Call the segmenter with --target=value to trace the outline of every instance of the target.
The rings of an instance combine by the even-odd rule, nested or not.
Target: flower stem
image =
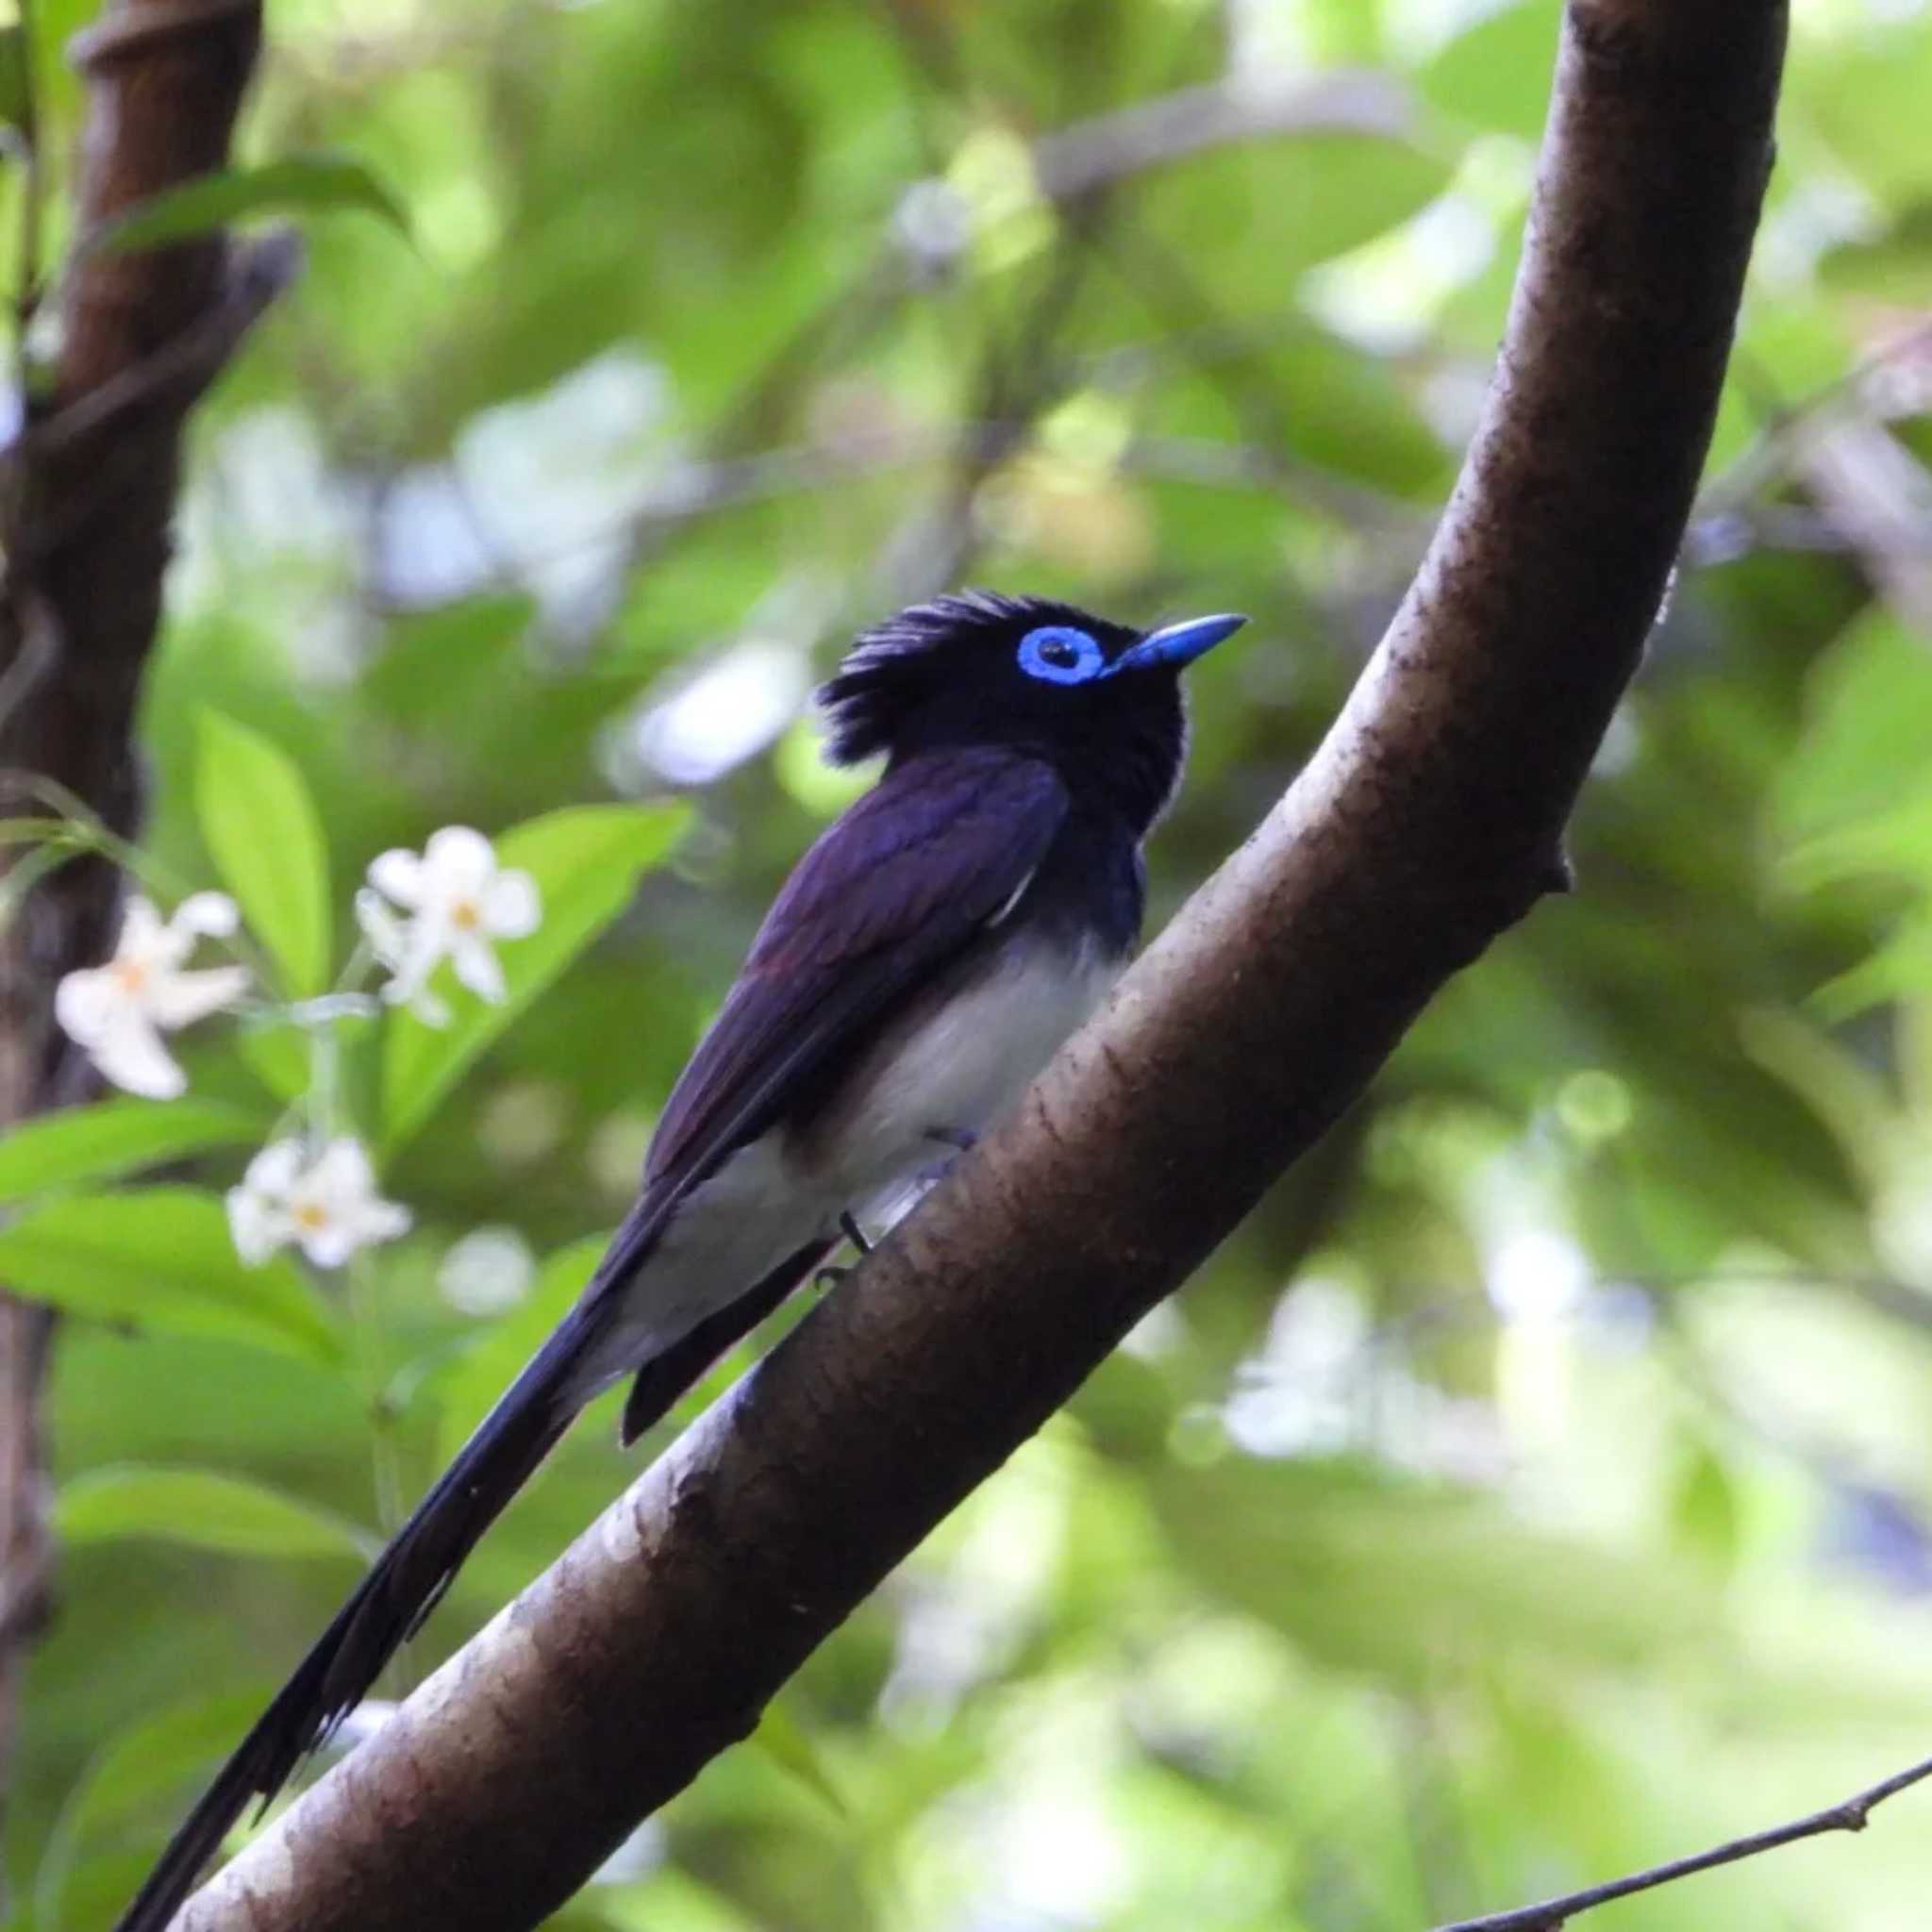
[[[349,1308],[360,1363],[365,1407],[370,1425],[374,1488],[378,1527],[385,1538],[392,1535],[404,1517],[403,1490],[395,1413],[388,1393],[381,1304],[373,1265],[359,1254],[349,1264]]]

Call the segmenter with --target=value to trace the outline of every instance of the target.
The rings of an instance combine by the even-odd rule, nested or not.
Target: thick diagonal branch
[[[50,400],[6,455],[6,576],[0,598],[0,809],[10,815],[36,809],[36,780],[54,779],[123,836],[135,831],[141,788],[132,734],[139,682],[158,625],[185,416],[193,400],[293,265],[286,246],[237,257],[218,236],[140,255],[80,251],[58,293],[62,342]],[[90,82],[90,116],[75,228],[83,237],[116,213],[186,178],[221,167],[260,33],[258,0],[122,0],[75,49]],[[61,974],[99,957],[108,941],[118,893],[111,869],[91,860],[72,864],[30,890],[0,930],[0,1126],[81,1096],[88,1077],[51,1023],[52,991]],[[52,1329],[48,1311],[0,1293],[0,1790],[8,1777],[23,1645],[47,1611],[49,1564],[40,1400]]]
[[[1356,1097],[1429,995],[1559,879],[1562,826],[1658,607],[1706,448],[1766,174],[1786,20],[1772,0],[1575,0],[1569,12],[1529,238],[1496,378],[1462,477],[1415,585],[1337,726],[1295,788],[1129,974],[1107,1011],[1061,1055],[1014,1114],[858,1272],[391,1723],[236,1860],[183,1913],[196,1932],[528,1926],[573,1890],[624,1833],[748,1728],[786,1676],[970,1489],[995,1469]]]

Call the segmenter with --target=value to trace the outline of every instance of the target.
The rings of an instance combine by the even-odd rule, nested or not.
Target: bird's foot
[[[839,1216],[839,1227],[861,1259],[872,1252],[873,1244],[848,1209]],[[838,1286],[853,1271],[850,1265],[823,1266],[812,1274],[812,1285],[815,1290],[823,1290]]]
[[[957,1165],[959,1158],[977,1144],[978,1135],[970,1129],[929,1127],[922,1138],[955,1150],[949,1157],[920,1172],[917,1178],[920,1182],[930,1185],[944,1179]]]

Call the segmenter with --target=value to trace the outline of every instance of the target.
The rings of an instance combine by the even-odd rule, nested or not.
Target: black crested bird
[[[820,694],[834,763],[888,757],[884,776],[813,844],[779,893],[717,1019],[676,1083],[656,1132],[639,1197],[579,1300],[406,1522],[180,1827],[117,1930],[160,1932],[250,1799],[271,1796],[370,1690],[389,1658],[425,1619],[475,1543],[596,1393],[634,1374],[621,1429],[626,1445],[656,1423],[714,1359],[774,1309],[870,1211],[882,1211],[1008,1106],[1099,1000],[1137,941],[1144,903],[1141,842],[1176,787],[1186,749],[1179,672],[1246,621],[1220,614],[1141,634],[1058,603],[973,591],[912,607],[863,635]]]

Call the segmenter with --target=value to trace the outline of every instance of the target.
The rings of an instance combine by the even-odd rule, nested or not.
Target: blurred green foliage
[[[1191,780],[1154,855],[1163,915],[1280,793],[1359,669],[1447,491],[1502,325],[1556,34],[1555,0],[277,0],[246,135],[241,206],[301,203],[310,267],[199,415],[169,610],[144,713],[155,863],[183,886],[227,885],[291,994],[327,985],[351,945],[347,897],[372,856],[455,822],[505,833],[548,901],[504,1008],[341,1029],[341,1099],[417,1223],[357,1284],[234,1261],[216,1200],[314,1071],[293,1029],[206,1026],[181,1041],[192,1094],[29,1127],[0,1150],[0,1265],[66,1302],[51,1408],[64,1531],[58,1622],[37,1654],[4,1844],[15,1924],[80,1932],[108,1923],[192,1790],[326,1618],[396,1496],[412,1496],[570,1294],[625,1202],[653,1116],[789,861],[850,791],[814,761],[801,699],[859,623],[958,580],[1065,593],[1126,619],[1238,607],[1257,623],[1198,679]],[[557,1923],[664,1932],[976,1926],[1404,1931],[1635,1867],[1829,1801],[1926,1749],[1932,1683],[1932,10],[1897,0],[1798,0],[1778,164],[1703,500],[1673,600],[1576,822],[1577,895],[1544,907],[1436,1003],[1362,1105],[1174,1302],[810,1663],[758,1734],[652,1823]],[[1619,1908],[1630,1928],[1757,1924],[1880,1932],[1924,1916],[1924,1801],[1905,1798],[1858,1843],[1828,1840]],[[394,1682],[398,1691],[531,1576],[630,1474],[600,1408],[477,1553]],[[476,1227],[510,1227],[542,1264],[527,1300],[490,1314],[443,1262]],[[87,7],[37,5],[34,64],[51,150],[72,152],[79,96],[57,52]],[[1104,118],[1196,88],[1207,138],[1170,155],[1158,123]],[[1049,135],[1085,142],[1092,192],[1057,207],[1039,189]],[[0,171],[0,254],[19,232],[23,175]],[[1299,104],[1264,134],[1223,139],[1255,101]]]

